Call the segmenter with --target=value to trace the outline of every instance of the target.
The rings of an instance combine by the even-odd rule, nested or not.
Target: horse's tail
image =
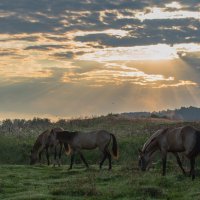
[[[65,152],[68,157],[70,155],[72,151],[71,147],[68,143],[64,143]]]
[[[192,150],[189,154],[188,156],[190,157],[195,156],[197,156],[200,152],[200,131],[196,130],[195,133],[195,141],[196,141],[194,146]]]
[[[115,135],[111,134],[110,134],[112,137],[113,142],[112,149],[112,154],[114,159],[118,159],[119,155],[117,141]]]

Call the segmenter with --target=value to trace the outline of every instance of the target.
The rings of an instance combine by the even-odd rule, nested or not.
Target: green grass
[[[24,130],[17,134],[0,133],[0,199],[19,200],[35,199],[36,200],[61,200],[68,199],[72,200],[93,199],[98,200],[117,199],[121,200],[136,199],[146,200],[161,199],[179,199],[181,200],[200,199],[200,194],[199,190],[200,182],[200,174],[197,172],[197,177],[194,182],[188,177],[184,177],[178,168],[173,156],[169,156],[167,164],[168,168],[166,177],[161,177],[161,164],[160,157],[156,158],[153,167],[150,171],[143,173],[137,169],[138,150],[152,133],[160,128],[179,126],[185,124],[191,124],[199,128],[200,123],[178,123],[171,121],[154,121],[142,119],[140,120],[135,119],[133,120],[111,117],[99,118],[81,120],[76,120],[72,123],[64,124],[63,128],[70,130],[77,130],[86,131],[102,129],[108,130],[116,135],[119,147],[119,151],[120,157],[118,161],[113,161],[113,170],[107,171],[108,161],[105,162],[103,170],[98,170],[99,150],[89,151],[83,151],[85,157],[91,167],[87,171],[77,157],[73,170],[69,171],[67,170],[69,163],[69,158],[63,155],[62,162],[66,165],[54,168],[50,166],[43,165],[29,166],[29,153],[38,134],[45,130]],[[197,160],[197,167],[200,164]],[[45,157],[42,161],[45,162]]]
[[[34,167],[23,165],[0,165],[0,199],[12,199],[19,200],[32,199],[37,199],[41,200],[46,199],[56,199],[60,200],[69,199],[106,199],[150,199],[179,199],[183,200],[196,199],[200,199],[199,184],[200,186],[200,177],[197,177],[195,181],[193,181],[188,177],[184,177],[177,168],[176,165],[173,171],[169,171],[166,177],[162,177],[160,174],[160,169],[155,169],[145,173],[140,172],[136,168],[128,169],[123,166],[117,165],[114,166],[113,170],[109,171],[105,168],[100,171],[97,167],[97,165],[93,165],[88,171],[81,165],[76,165],[74,169],[70,171],[68,171],[66,166],[58,167],[55,168],[46,166],[34,166]]]

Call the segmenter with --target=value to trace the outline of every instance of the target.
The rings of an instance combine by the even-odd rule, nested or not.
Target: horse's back
[[[99,146],[104,145],[108,143],[109,143],[110,139],[110,133],[107,133],[109,132],[102,130],[98,130],[100,131],[95,131],[83,133],[84,132],[79,132],[73,140],[73,144],[72,145],[80,148],[89,149],[93,149]]]
[[[192,151],[196,143],[196,132],[197,130],[191,126],[182,126],[184,127],[180,127],[169,130],[166,135],[166,139],[168,150],[168,151],[177,152],[181,152],[185,151],[186,153],[186,154]]]

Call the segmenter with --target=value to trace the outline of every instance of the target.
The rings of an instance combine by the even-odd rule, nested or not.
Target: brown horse
[[[54,164],[55,166],[55,162],[57,154],[57,148],[60,144],[59,157],[59,161],[57,161],[58,165],[60,165],[60,161],[62,149],[62,144],[57,142],[56,141],[55,145],[51,145],[49,139],[49,135],[51,131],[51,130],[47,130],[46,130],[38,136],[35,142],[31,151],[30,160],[30,164],[32,165],[36,163],[39,156],[39,162],[41,162],[41,156],[44,151],[45,151],[48,164],[48,165],[50,164],[49,157],[49,147],[54,147]],[[63,131],[63,129],[61,128],[53,128],[55,129],[51,129],[57,131]]]
[[[200,153],[200,131],[199,131],[194,128],[190,126],[184,126],[182,127],[170,129],[163,129],[159,130],[152,135],[143,146],[142,150],[139,150],[139,166],[143,171],[146,170],[146,169],[150,162],[154,154],[157,150],[160,150],[162,157],[163,169],[163,173],[161,174],[165,175],[166,173],[166,167],[167,153],[170,152],[174,154],[180,167],[184,174],[185,174],[185,172],[182,166],[182,164],[178,155],[178,152],[183,152],[186,157],[190,160],[191,169],[190,170],[190,174],[192,177],[192,181],[195,177],[195,160],[196,156]]]
[[[88,169],[89,166],[84,157],[81,151],[83,149],[87,150],[91,150],[97,148],[97,146],[102,153],[104,154],[99,166],[101,170],[101,168],[107,157],[109,161],[109,169],[113,168],[112,167],[111,162],[111,154],[108,148],[112,138],[113,143],[112,150],[112,154],[114,158],[118,158],[118,151],[117,142],[115,136],[111,133],[108,132],[104,130],[95,131],[86,133],[80,132],[59,131],[52,130],[50,134],[51,141],[57,141],[64,143],[65,149],[66,149],[66,153],[71,154],[71,161],[69,169],[73,169],[72,168],[74,161],[74,157],[77,152],[80,156],[80,157]]]

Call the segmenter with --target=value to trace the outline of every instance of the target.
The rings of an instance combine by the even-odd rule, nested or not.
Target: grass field
[[[144,173],[140,172],[136,169],[128,169],[121,166],[115,166],[113,170],[109,171],[106,169],[99,171],[97,166],[91,166],[91,169],[87,170],[81,165],[74,167],[76,168],[68,172],[66,166],[59,167],[35,166],[33,167],[21,165],[2,165],[0,168],[0,199],[14,199],[16,200],[37,199],[41,200],[46,199],[58,200],[71,199],[114,199],[181,199],[189,200],[190,199],[200,199],[199,184],[200,186],[200,176],[194,182],[188,177],[183,177],[179,170],[175,167],[174,169],[169,171],[166,177],[160,176],[160,169],[155,169],[152,171]]]
[[[63,125],[65,129],[86,131],[100,129],[105,129],[111,132],[115,133],[118,141],[120,156],[119,160],[113,160],[113,170],[108,171],[108,162],[105,163],[102,171],[98,170],[99,154],[97,150],[83,153],[90,165],[90,169],[86,170],[77,157],[73,170],[68,172],[69,158],[63,155],[62,160],[63,165],[59,167],[48,166],[45,164],[33,166],[29,166],[29,152],[37,136],[41,131],[31,135],[29,131],[18,134],[0,134],[0,199],[12,199],[17,200],[34,199],[48,199],[52,200],[73,199],[149,199],[200,199],[200,174],[197,169],[197,177],[193,182],[190,177],[184,177],[178,167],[173,156],[169,156],[167,164],[167,175],[164,177],[161,176],[161,161],[159,155],[154,161],[152,169],[145,173],[138,170],[137,163],[138,154],[137,151],[138,147],[141,147],[148,137],[156,130],[163,127],[170,127],[179,126],[185,124],[191,124],[199,129],[200,123],[195,123],[177,122],[161,120],[134,120],[113,118],[97,119],[81,121]],[[187,161],[184,165],[188,168]],[[197,168],[200,164],[197,161]],[[45,163],[44,157],[42,162]]]

